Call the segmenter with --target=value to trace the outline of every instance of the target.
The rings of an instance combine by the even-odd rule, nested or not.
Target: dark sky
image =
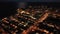
[[[2,2],[60,2],[60,0],[0,0]]]

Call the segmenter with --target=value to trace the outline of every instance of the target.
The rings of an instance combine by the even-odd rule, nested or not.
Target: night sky
[[[5,2],[60,2],[60,0],[0,0],[0,1]]]

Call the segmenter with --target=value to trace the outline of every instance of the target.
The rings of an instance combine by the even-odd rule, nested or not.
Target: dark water
[[[15,2],[0,2],[0,18],[8,16],[13,14],[16,13],[17,5],[17,3]]]

